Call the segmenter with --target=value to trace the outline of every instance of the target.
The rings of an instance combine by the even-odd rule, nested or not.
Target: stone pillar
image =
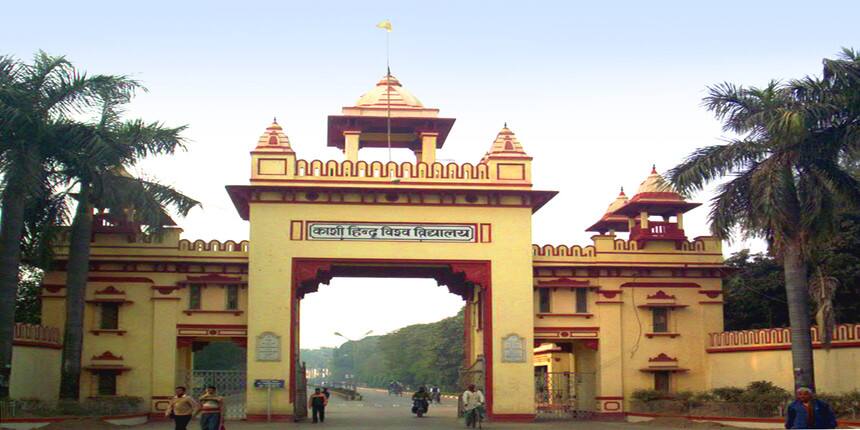
[[[419,156],[419,161],[422,161],[428,164],[433,164],[436,160],[436,148],[438,133],[436,132],[420,132],[421,146],[421,151],[416,155]]]
[[[176,384],[177,346],[177,320],[179,312],[180,298],[173,292],[166,296],[155,290],[152,299],[153,312],[152,325],[152,362],[151,382],[153,402],[152,407],[153,412],[164,412],[165,408],[164,399],[168,398],[173,395]]]
[[[293,257],[286,253],[273,255],[273,250],[283,248],[282,236],[271,233],[279,229],[283,220],[278,205],[250,205],[250,239],[254,244],[249,251],[248,290],[248,314],[247,331],[246,415],[249,422],[266,420],[267,406],[266,390],[254,388],[255,379],[281,379],[285,381],[285,389],[272,389],[272,421],[291,421],[294,412],[291,391],[293,372],[291,351],[293,346],[297,347],[297,339],[292,339],[296,326],[297,312],[294,308],[295,298],[293,288]],[[267,345],[265,352],[259,349],[264,335]]]
[[[641,228],[646,231],[649,227],[648,212],[646,211],[641,211],[640,214],[640,222]]]
[[[346,160],[354,162],[358,161],[359,143],[361,131],[343,131],[344,139],[344,152]]]
[[[621,313],[623,304],[619,301],[612,303],[600,304],[599,315],[600,336],[597,353],[596,392],[595,400],[596,412],[605,416],[615,416],[623,413],[624,407],[623,367],[625,360],[621,333],[623,332]]]
[[[679,230],[683,230],[683,214],[682,212],[678,212],[676,216],[677,224],[677,226]]]

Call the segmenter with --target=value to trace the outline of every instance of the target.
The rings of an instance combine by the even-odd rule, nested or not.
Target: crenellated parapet
[[[789,328],[767,328],[763,329],[717,332],[708,334],[707,353],[718,353],[765,350],[786,350],[791,348],[791,332]],[[832,343],[831,347],[836,348],[860,346],[860,324],[839,324],[833,329]],[[820,328],[815,326],[810,329],[813,344],[813,348],[822,348]]]
[[[639,259],[674,261],[682,263],[690,258],[694,258],[716,264],[722,265],[722,245],[719,239],[709,236],[698,237],[691,241],[682,241],[678,247],[674,240],[665,244],[654,243],[645,248],[641,247],[638,241],[621,239],[617,238],[613,235],[597,235],[592,237],[593,245],[532,245],[532,253],[535,261],[544,261],[581,260],[587,262],[599,262],[603,260],[616,260],[622,256],[634,256]]]
[[[183,239],[178,242],[177,250],[181,251],[200,252],[219,252],[242,253],[248,253],[250,245],[248,240],[238,241],[228,240],[224,242],[213,240],[208,241],[200,240],[191,241],[189,240]]]
[[[326,161],[316,160],[297,160],[295,172],[297,178],[338,179],[354,179],[358,178],[372,180],[374,179],[390,183],[391,179],[428,180],[481,181],[489,181],[491,177],[487,164],[453,163],[398,162],[383,163],[378,161],[368,162],[361,160],[355,162],[348,160],[339,161],[333,160]]]

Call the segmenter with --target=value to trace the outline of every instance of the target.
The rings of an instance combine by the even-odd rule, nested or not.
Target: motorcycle
[[[429,402],[425,399],[416,399],[413,401],[412,412],[420,418],[428,412],[429,406]]]

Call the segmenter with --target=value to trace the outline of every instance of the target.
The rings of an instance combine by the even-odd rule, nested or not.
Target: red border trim
[[[706,353],[726,353],[735,352],[758,351],[766,351],[791,350],[791,344],[784,344],[782,345],[762,345],[752,346],[730,347],[712,347],[706,348]],[[853,342],[846,342],[838,343],[834,342],[831,346],[831,348],[843,348],[860,347],[860,341],[855,341]],[[813,344],[813,349],[823,349],[822,344]]]
[[[743,422],[766,423],[785,423],[785,418],[764,418],[742,417],[703,416],[675,415],[670,415],[647,413],[627,412],[626,415],[631,416],[658,418],[662,417],[673,418],[684,418],[689,420],[708,421],[724,421]],[[860,421],[842,420],[838,420],[838,425],[846,425],[853,426],[860,425]]]
[[[28,347],[40,348],[51,349],[62,349],[62,345],[56,343],[44,341],[15,340],[13,340],[13,346]]]
[[[536,414],[491,414],[490,417],[491,421],[498,422],[518,422],[522,423],[534,421]]]
[[[628,282],[621,285],[621,288],[702,288],[699,284],[695,283],[685,282]]]
[[[493,414],[493,354],[494,350],[492,324],[492,263],[486,260],[482,260],[384,259],[329,258],[323,259],[293,257],[292,262],[292,270],[290,320],[290,376],[289,398],[291,403],[295,403],[295,383],[297,343],[298,301],[297,295],[300,283],[318,277],[320,272],[330,268],[333,264],[342,263],[382,263],[406,265],[413,264],[441,263],[450,265],[450,269],[455,273],[464,273],[467,281],[476,283],[487,293],[482,301],[484,316],[486,323],[482,331],[484,344],[483,351],[485,363],[486,400],[488,416],[493,419],[497,416]],[[533,419],[535,415],[521,414]]]

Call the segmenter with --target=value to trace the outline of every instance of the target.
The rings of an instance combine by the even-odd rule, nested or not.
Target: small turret
[[[687,241],[683,228],[683,213],[701,205],[700,203],[688,202],[661,176],[657,173],[656,166],[652,166],[651,174],[641,183],[635,195],[625,204],[613,213],[628,217],[630,225],[630,239],[638,241],[641,249],[648,241],[661,240],[675,241],[678,247],[682,241]],[[649,216],[653,215],[662,216],[663,221],[649,221]],[[671,217],[676,217],[673,222]],[[638,216],[638,221],[634,218]]]
[[[296,155],[290,145],[289,139],[275,118],[270,126],[269,125],[259,139],[256,148],[251,152],[252,164],[252,170],[251,181],[271,179],[278,179],[292,176],[294,172]]]
[[[489,165],[489,173],[491,179],[531,183],[531,163],[532,157],[528,156],[514,133],[505,124],[493,142],[489,150],[482,158],[480,163]]]
[[[616,198],[608,207],[601,219],[585,230],[596,232],[600,234],[619,232],[629,232],[629,217],[615,213],[615,211],[625,205],[629,200],[622,187],[619,194]]]

